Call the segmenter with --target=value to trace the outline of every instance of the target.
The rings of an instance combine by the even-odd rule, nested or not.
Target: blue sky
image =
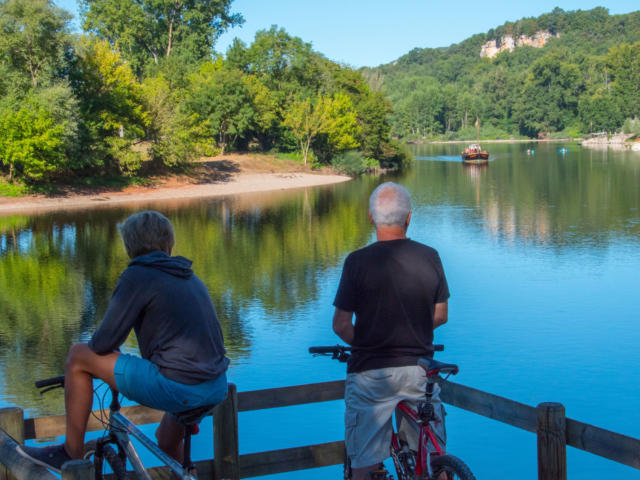
[[[377,65],[390,62],[416,47],[440,47],[459,42],[476,33],[483,33],[506,22],[550,12],[557,6],[565,10],[589,9],[599,6],[608,8],[611,14],[626,13],[640,9],[640,2],[636,0],[539,0],[535,1],[473,0],[446,1],[420,0],[323,0],[319,1],[299,0],[235,0],[232,5],[233,11],[241,13],[246,20],[243,26],[232,29],[221,38],[215,48],[223,53],[235,36],[250,44],[256,31],[276,25],[312,44],[315,50],[320,52],[330,59],[356,67]],[[77,15],[77,0],[55,0],[58,5]]]

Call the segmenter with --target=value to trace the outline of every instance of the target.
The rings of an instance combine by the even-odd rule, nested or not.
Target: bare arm
[[[446,300],[445,302],[437,303],[435,304],[434,319],[434,323],[433,325],[434,329],[448,322],[448,303]]]
[[[345,342],[349,345],[352,344],[354,337],[354,327],[352,321],[353,313],[336,308],[333,319],[333,331]]]

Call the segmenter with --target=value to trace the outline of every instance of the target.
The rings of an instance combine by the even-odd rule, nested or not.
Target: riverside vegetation
[[[557,7],[551,13],[507,23],[484,34],[477,34],[460,43],[443,48],[416,48],[392,63],[363,71],[370,83],[385,92],[393,102],[392,131],[394,135],[408,139],[436,138],[448,140],[476,138],[475,120],[479,119],[481,137],[486,138],[526,138],[575,137],[604,130],[640,134],[640,11],[622,15],[610,15],[605,8],[565,12]],[[481,57],[482,46],[489,42],[503,42],[523,35],[530,38],[542,33],[550,37],[542,48],[523,46],[501,52],[493,58]]]
[[[292,153],[305,165],[323,165],[349,151],[347,164],[355,174],[369,168],[399,168],[411,157],[390,135],[391,104],[382,93],[372,90],[359,72],[329,60],[312,49],[310,44],[275,27],[258,32],[251,46],[236,40],[223,57],[213,49],[216,40],[223,31],[244,21],[239,14],[231,12],[231,0],[153,0],[81,0],[84,34],[73,34],[70,28],[71,15],[48,0],[0,0],[0,171],[5,180],[0,189],[9,194],[21,185],[45,185],[60,181],[117,178],[137,181],[154,172],[185,168],[193,159],[238,149]]]
[[[0,0],[0,194],[18,194],[62,181],[85,185],[145,182],[152,173],[189,169],[194,159],[234,150],[272,152],[295,158],[306,166],[331,165],[338,171],[351,174],[410,165],[410,153],[395,139],[475,139],[475,121],[480,120],[482,138],[540,138],[580,136],[590,132],[618,131],[640,135],[640,12],[611,16],[605,8],[566,12],[558,8],[549,14],[508,23],[446,48],[415,49],[391,64],[358,70],[330,61],[302,40],[274,26],[258,32],[250,46],[236,39],[224,57],[213,49],[219,34],[243,21],[240,14],[230,12],[232,0],[81,0],[83,33],[73,34],[70,28],[71,15],[48,0]],[[504,40],[521,36],[548,38],[542,49],[524,45],[491,58],[479,55],[488,41],[498,48]]]

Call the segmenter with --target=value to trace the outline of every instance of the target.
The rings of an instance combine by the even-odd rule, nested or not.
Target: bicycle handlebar
[[[341,362],[347,362],[351,354],[352,346],[336,345],[334,346],[321,346],[309,347],[309,353],[315,355],[324,355],[328,356],[330,355],[332,359],[336,359]],[[440,344],[435,344],[431,346],[433,351],[444,351],[444,345]]]
[[[332,346],[319,346],[309,347],[309,353],[313,354],[324,355],[332,354],[342,352],[348,352],[352,350],[352,346],[337,345]],[[432,347],[433,351],[444,351],[444,345],[440,344],[433,344]]]
[[[336,346],[321,346],[309,347],[309,353],[313,354],[326,355],[335,353],[340,352],[346,352],[351,350],[351,346],[334,345]]]

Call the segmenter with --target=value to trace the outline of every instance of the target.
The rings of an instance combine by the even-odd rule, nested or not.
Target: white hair
[[[386,182],[381,184],[372,192],[369,202],[369,210],[376,226],[404,226],[411,209],[411,201],[409,192],[402,186],[392,182]]]

